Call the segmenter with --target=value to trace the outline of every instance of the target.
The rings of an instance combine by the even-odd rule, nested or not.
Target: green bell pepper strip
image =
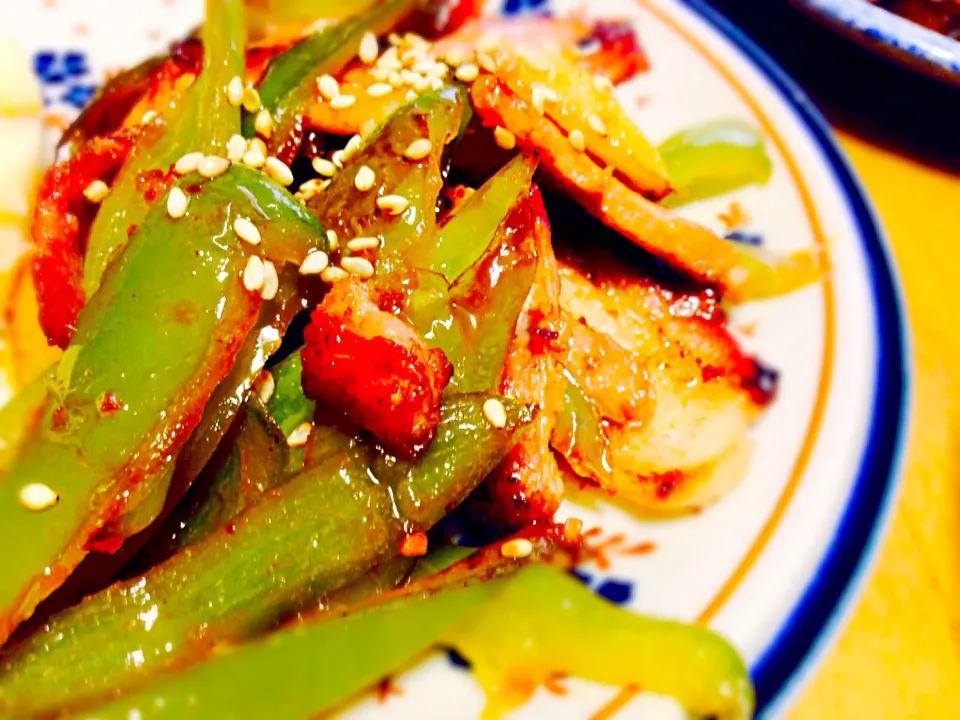
[[[53,367],[37,377],[23,388],[0,409],[0,473],[5,473],[8,466],[17,455],[23,444],[35,430],[47,398],[47,388],[53,373]],[[5,481],[0,474],[0,487]]]
[[[189,176],[178,183],[194,190],[189,215],[177,221],[169,217],[163,202],[148,215],[135,234],[135,240],[118,259],[101,288],[80,313],[77,330],[56,371],[37,431],[26,440],[0,486],[0,542],[22,551],[0,558],[0,641],[46,596],[57,587],[90,549],[114,550],[124,538],[100,532],[134,507],[135,497],[167,474],[170,463],[200,419],[206,401],[232,365],[238,349],[256,320],[261,298],[243,289],[241,278],[249,246],[237,240],[231,228],[237,216],[256,217],[258,194],[268,191],[271,181],[253,170],[235,167],[223,176],[194,187]],[[315,219],[290,197],[288,208],[270,207],[276,214],[265,227],[259,251],[279,263],[290,256],[302,255],[324,234]],[[42,512],[30,512],[18,502],[20,488],[31,482],[49,483],[61,498],[58,504]]]
[[[487,689],[490,704],[486,718],[525,702],[537,684],[558,673],[621,686],[635,685],[646,691],[673,696],[692,716],[722,720],[746,720],[752,716],[753,693],[747,670],[737,652],[723,638],[711,630],[681,622],[645,617],[628,612],[591,593],[580,581],[551,567],[536,564],[526,567],[505,583],[496,597],[444,638],[469,660],[479,683]]]
[[[153,173],[166,173],[183,154],[196,151],[225,156],[225,145],[230,136],[240,130],[240,109],[231,106],[226,97],[225,88],[233,76],[243,76],[245,34],[243,0],[206,0],[206,21],[203,28],[204,54],[202,70],[194,84],[183,93],[177,106],[163,114],[163,124],[147,126],[115,179],[110,193],[101,205],[90,230],[84,267],[83,288],[88,300],[99,286],[105,269],[128,242],[128,228],[138,226],[151,208],[143,190],[143,178]]]
[[[333,229],[343,241],[356,237],[378,237],[381,241],[377,267],[378,277],[395,270],[401,272],[410,266],[407,257],[412,246],[432,243],[436,223],[435,210],[443,180],[440,169],[441,156],[448,140],[456,136],[466,97],[459,88],[450,87],[421,95],[389,116],[385,122],[368,137],[364,144],[344,165],[326,189],[307,202],[326,228]],[[377,209],[377,196],[389,194],[401,195],[410,203],[405,211],[396,217]],[[369,167],[377,177],[378,192],[361,192],[353,185],[357,170],[364,165]],[[403,156],[410,143],[425,138],[431,142],[430,155],[416,162],[407,161]]]
[[[772,174],[772,164],[766,153],[762,136],[751,124],[734,120],[722,120],[703,123],[683,130],[670,137],[659,146],[658,151],[666,166],[674,191],[660,202],[667,207],[676,207],[686,203],[719,195],[752,183],[765,184]]]
[[[272,627],[275,622],[352,581],[397,552],[407,534],[428,529],[468,495],[505,454],[532,418],[531,411],[507,399],[508,423],[502,430],[490,426],[481,409],[489,394],[451,397],[445,401],[436,439],[416,464],[393,464],[369,444],[358,444],[301,473],[271,492],[224,528],[145,574],[114,585],[50,619],[40,631],[3,650],[0,660],[0,710],[40,714],[68,702],[91,700],[166,669],[203,659],[217,642],[242,640]]]
[[[609,444],[598,413],[590,401],[578,386],[568,372],[564,371],[566,377],[563,401],[558,411],[554,428],[551,437],[551,446],[564,456],[571,468],[578,474],[606,486],[612,481],[612,468],[609,456]]]
[[[477,612],[519,568],[555,551],[555,541],[545,535],[531,538],[535,550],[527,559],[504,559],[499,545],[480,550],[457,548],[435,554],[431,562],[419,561],[421,573],[410,585],[380,595],[361,597],[354,605],[333,604],[264,639],[246,643],[179,672],[159,677],[120,699],[69,716],[88,719],[190,717],[257,718],[267,716],[304,718],[330,711],[390,673],[400,670],[436,643],[444,632]],[[322,648],[332,667],[317,671],[317,648]]]
[[[361,17],[343,21],[306,36],[271,60],[258,86],[262,107],[271,114],[275,128],[267,143],[268,151],[286,162],[291,161],[299,148],[303,110],[318,96],[317,81],[322,74],[335,75],[356,57],[362,37],[367,32],[381,34],[391,29],[417,7],[417,0],[384,0]],[[251,138],[256,135],[253,114],[244,119],[243,127],[245,136]]]
[[[450,386],[460,392],[493,391],[499,387],[507,350],[515,331],[515,325],[534,279],[537,259],[532,236],[516,214],[512,214],[499,225],[483,256],[449,285],[442,275],[429,271],[414,272],[416,291],[410,294],[404,311],[411,322],[432,346],[441,348],[455,366]],[[465,247],[465,252],[472,254],[474,249]]]
[[[499,587],[495,581],[441,593],[425,598],[401,598],[356,614],[297,625],[176,674],[163,677],[128,696],[71,716],[88,720],[127,720],[133,716],[146,720],[201,718],[309,718],[336,706],[404,666],[436,644],[445,632],[477,612]]]
[[[267,402],[266,407],[270,417],[286,438],[299,425],[313,418],[316,403],[304,395],[301,386],[302,363],[300,353],[295,351],[271,368],[270,372],[274,381],[274,391]]]
[[[534,155],[518,155],[488,180],[460,206],[438,230],[434,244],[414,252],[413,261],[415,265],[437,271],[452,282],[471,266],[487,250],[489,242],[506,216],[529,191],[537,161]]]
[[[384,561],[356,580],[330,593],[319,603],[327,612],[345,612],[362,603],[366,603],[386,592],[392,591],[408,579],[417,562],[417,558],[397,555]]]

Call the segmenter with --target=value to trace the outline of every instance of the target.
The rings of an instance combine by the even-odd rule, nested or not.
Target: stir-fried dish
[[[266,3],[208,0],[205,23],[194,35],[111,79],[67,130],[40,185],[33,215],[30,267],[40,328],[60,354],[0,412],[0,700],[0,715],[15,717],[314,717],[334,710],[439,644],[467,657],[488,696],[488,717],[521,704],[550,677],[569,675],[671,695],[695,717],[750,717],[753,693],[743,663],[726,641],[705,628],[631,614],[593,595],[567,571],[585,555],[583,522],[554,520],[567,487],[592,488],[656,515],[691,512],[716,499],[741,476],[749,457],[749,424],[775,396],[777,375],[742,350],[726,326],[728,305],[791,291],[817,278],[819,258],[810,251],[778,256],[675,215],[672,208],[770,177],[761,137],[744,123],[725,121],[684,128],[655,148],[616,99],[614,86],[646,70],[647,61],[630,24],[580,18],[488,19],[473,0]],[[470,549],[467,527],[482,528],[486,545]]]

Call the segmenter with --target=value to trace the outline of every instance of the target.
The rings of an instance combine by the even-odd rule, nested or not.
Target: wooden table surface
[[[960,91],[917,76],[839,39],[786,6],[784,1],[713,0],[714,4],[759,43],[796,79],[827,116],[873,203],[892,246],[906,298],[913,363],[913,404],[905,475],[890,528],[864,590],[839,637],[790,712],[790,720],[960,718],[960,518],[960,322],[952,300],[960,282],[956,268],[960,262]]]

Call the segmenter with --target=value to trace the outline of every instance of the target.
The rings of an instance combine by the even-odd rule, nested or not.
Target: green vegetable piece
[[[762,135],[748,123],[734,120],[719,120],[703,123],[683,130],[667,139],[659,146],[658,151],[666,165],[668,177],[675,191],[661,201],[665,206],[672,207],[722,194],[752,183],[763,184],[768,181],[772,172],[772,164],[766,153]]]
[[[0,471],[5,471],[25,441],[34,431],[47,398],[47,390],[56,366],[42,373],[0,408]]]
[[[421,95],[392,114],[333,178],[331,185],[307,203],[326,227],[333,229],[343,241],[358,237],[378,237],[381,241],[377,266],[378,276],[408,269],[409,264],[406,258],[411,249],[420,243],[431,244],[435,229],[435,210],[442,183],[440,160],[447,140],[454,136],[466,100],[461,90],[450,87]],[[410,203],[403,213],[393,217],[377,208],[376,201],[380,194],[400,195]],[[357,190],[353,182],[360,166],[368,166],[374,173],[377,186],[383,193]],[[403,156],[412,142],[425,138],[432,144],[429,155],[416,163]]]
[[[340,0],[247,0],[247,15],[251,36],[268,36],[273,28],[286,26],[299,29],[307,26],[319,19],[340,21],[359,16],[378,4],[382,0],[356,0],[350,3],[345,3]]]
[[[573,470],[582,477],[589,478],[606,486],[612,479],[612,468],[609,457],[609,444],[601,422],[600,414],[566,371],[566,376],[563,402],[557,414],[556,421],[551,438],[551,446],[563,455]]]
[[[73,341],[59,366],[36,431],[27,439],[0,487],[0,542],[21,549],[0,559],[0,641],[31,612],[38,602],[58,586],[89,550],[115,551],[124,538],[114,534],[116,520],[134,509],[138,489],[147,493],[152,483],[166,479],[170,462],[199,420],[204,405],[233,363],[237,350],[256,321],[261,298],[243,288],[241,277],[249,250],[230,229],[236,216],[255,217],[258,194],[271,182],[258,172],[251,183],[245,169],[233,168],[225,175],[196,187],[188,216],[175,221],[167,215],[164,203],[153,209],[135,233],[135,240],[116,261],[100,290],[81,311]],[[277,204],[258,251],[278,262],[324,237],[321,226],[288,195],[288,207]],[[60,503],[42,512],[31,512],[19,504],[19,488],[34,482],[48,483],[59,495]]]
[[[312,420],[316,403],[304,395],[301,385],[302,362],[300,352],[296,351],[270,369],[275,384],[275,389],[266,406],[272,420],[280,429],[284,437],[289,436],[292,431],[304,422]]]
[[[331,456],[266,495],[227,527],[192,546],[145,574],[116,584],[50,619],[41,630],[0,653],[0,710],[41,714],[62,704],[97,698],[165,669],[202,660],[216,641],[238,641],[268,629],[278,620],[354,580],[384,560],[395,555],[408,532],[428,529],[464,498],[499,461],[532,418],[531,412],[505,399],[509,421],[504,429],[493,428],[483,415],[482,407],[489,394],[446,398],[436,438],[419,462],[396,464],[365,443]],[[203,643],[196,643],[198,628],[202,628]]]
[[[206,21],[203,28],[204,56],[202,71],[193,85],[185,91],[177,106],[163,114],[163,124],[147,127],[114,181],[111,191],[100,207],[90,231],[84,268],[83,287],[88,300],[99,287],[104,271],[128,242],[128,228],[140,225],[151,206],[144,194],[141,178],[166,173],[183,154],[196,151],[224,156],[226,142],[232,134],[239,132],[240,110],[227,102],[225,89],[232,77],[244,75],[244,12],[242,0],[206,0]]]
[[[426,598],[400,598],[352,615],[296,625],[253,643],[247,644],[177,674],[160,678],[140,691],[72,717],[101,720],[128,720],[131,716],[146,720],[202,718],[308,718],[339,704],[404,666],[435,644],[444,633],[473,614],[497,591],[497,581],[439,593]]]
[[[498,228],[508,214],[529,191],[537,161],[533,155],[518,155],[487,181],[460,206],[439,230],[434,245],[423,245],[423,250],[412,257],[414,264],[440,273],[452,282],[480,258],[487,249]]]
[[[360,17],[340,22],[308,35],[271,60],[258,88],[262,106],[271,114],[275,129],[267,142],[268,150],[282,159],[290,161],[300,142],[299,129],[304,109],[317,97],[317,81],[322,74],[336,74],[356,57],[361,39],[366,32],[380,34],[391,29],[402,19],[416,8],[418,0],[385,0]],[[254,115],[245,118],[243,126],[245,137],[255,137]],[[359,12],[361,8],[351,6],[351,10]]]
[[[416,558],[397,555],[384,561],[367,573],[356,580],[328,594],[321,603],[326,611],[340,612],[347,611],[357,604],[370,600],[396,587],[409,578],[412,570],[417,562]]]
[[[477,679],[487,691],[490,704],[487,711],[491,718],[526,701],[537,684],[558,673],[621,686],[635,685],[647,691],[673,696],[693,717],[742,720],[752,717],[753,693],[747,670],[737,652],[714,631],[685,623],[639,616],[624,610],[591,593],[579,580],[550,566],[534,564],[520,570],[478,614],[471,616],[444,639],[470,660]]]

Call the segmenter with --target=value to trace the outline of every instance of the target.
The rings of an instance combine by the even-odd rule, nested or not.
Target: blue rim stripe
[[[781,94],[782,99],[794,108],[821,149],[843,191],[859,231],[869,269],[878,335],[876,378],[872,408],[873,423],[868,433],[854,486],[834,536],[813,577],[782,627],[751,669],[757,697],[757,716],[776,711],[793,684],[809,671],[816,655],[826,649],[827,642],[836,632],[844,609],[848,609],[875,553],[892,509],[905,442],[909,393],[905,319],[899,288],[881,233],[858,182],[831,135],[825,121],[807,97],[777,64],[728,20],[702,0],[682,0],[749,57]]]

